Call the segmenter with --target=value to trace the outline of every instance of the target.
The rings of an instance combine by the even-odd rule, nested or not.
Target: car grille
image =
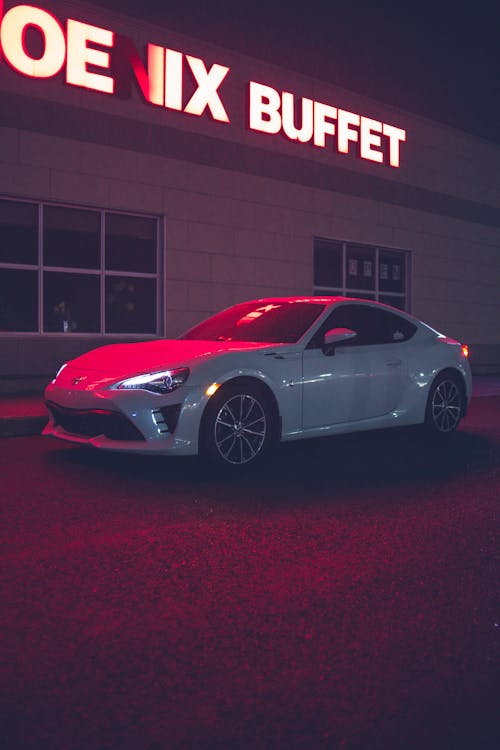
[[[99,409],[80,410],[64,408],[51,402],[47,402],[47,407],[53,416],[55,424],[60,426],[67,432],[78,436],[93,437],[103,434],[107,437],[114,440],[146,440],[141,432],[122,414],[114,411]]]

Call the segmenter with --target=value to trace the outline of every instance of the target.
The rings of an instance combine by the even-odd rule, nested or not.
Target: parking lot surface
[[[474,400],[460,431],[447,443],[430,442],[416,429],[340,437],[283,445],[270,465],[238,478],[204,470],[195,459],[169,459],[98,454],[39,437],[0,439],[1,546],[2,550],[2,747],[60,749],[297,748],[365,750],[423,748],[487,750],[500,748],[500,599],[499,595],[500,397],[488,394]]]

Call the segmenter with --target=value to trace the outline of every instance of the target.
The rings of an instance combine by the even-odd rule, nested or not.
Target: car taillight
[[[467,358],[469,357],[469,349],[468,345],[464,344],[462,345],[461,346],[461,350],[464,357]]]

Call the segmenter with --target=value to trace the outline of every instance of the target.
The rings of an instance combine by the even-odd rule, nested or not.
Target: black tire
[[[435,436],[443,437],[452,434],[457,428],[464,412],[465,400],[464,388],[459,376],[451,372],[444,372],[437,376],[430,389],[426,408],[425,425],[427,432]]]
[[[241,468],[263,462],[278,439],[277,430],[278,421],[275,407],[270,396],[265,392],[264,387],[246,381],[225,384],[211,398],[204,413],[200,429],[200,455],[211,463],[229,468]]]

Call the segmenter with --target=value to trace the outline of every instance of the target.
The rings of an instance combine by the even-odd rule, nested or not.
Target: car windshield
[[[304,334],[325,308],[324,304],[303,300],[261,300],[239,304],[221,312],[197,325],[182,335],[181,339],[232,341],[243,341],[265,343],[295,343]]]

